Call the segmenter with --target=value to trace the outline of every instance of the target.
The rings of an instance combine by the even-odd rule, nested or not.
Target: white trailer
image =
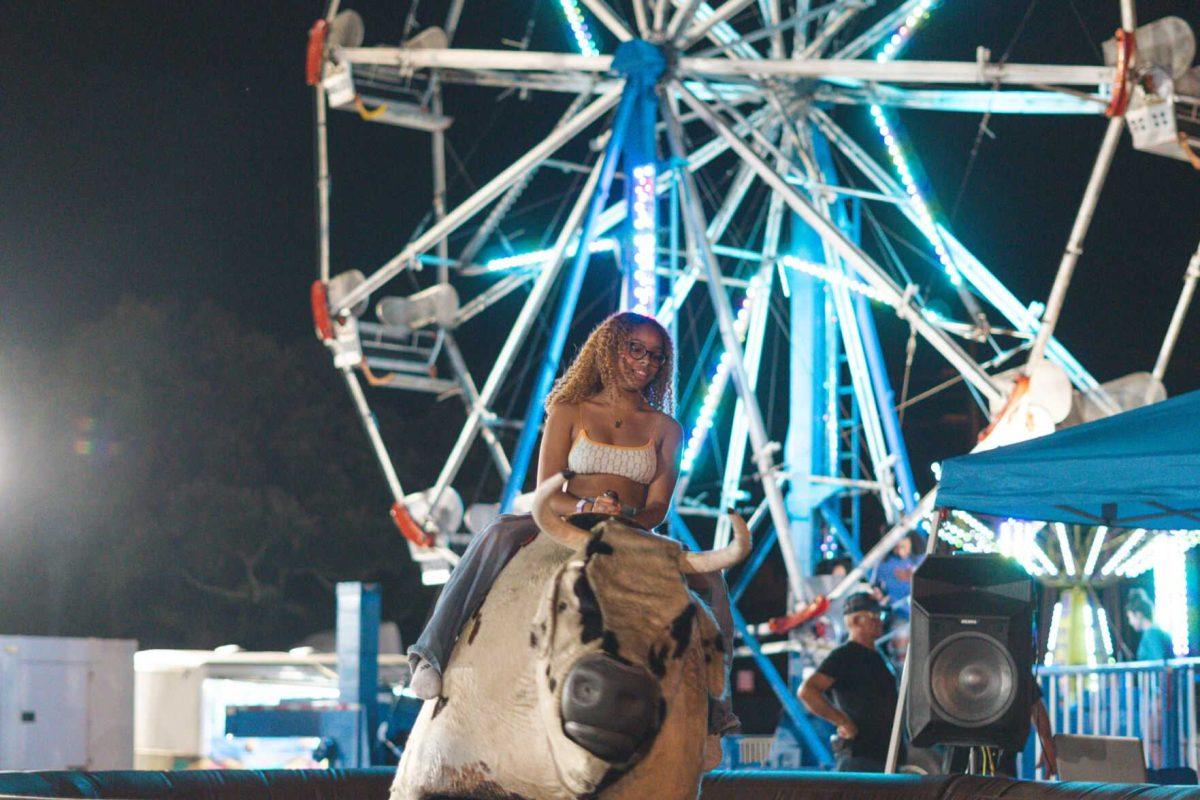
[[[0,770],[128,769],[133,767],[134,641],[26,636],[0,636]]]

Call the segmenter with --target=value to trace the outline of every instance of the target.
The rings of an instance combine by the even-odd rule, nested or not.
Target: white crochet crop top
[[[569,452],[567,464],[571,471],[582,474],[598,473],[621,476],[647,486],[653,479],[657,471],[657,454],[653,440],[639,446],[627,446],[599,443],[592,440],[585,430],[581,430]]]

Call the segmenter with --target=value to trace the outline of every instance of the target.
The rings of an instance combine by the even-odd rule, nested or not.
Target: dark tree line
[[[4,460],[0,496],[0,633],[134,637],[144,646],[209,648],[229,641],[251,648],[281,648],[333,624],[333,584],[339,580],[370,579],[384,584],[385,617],[398,622],[409,642],[424,618],[430,598],[385,512],[390,502],[343,386],[316,339],[284,345],[211,304],[196,308],[126,299],[103,317],[69,332],[53,356],[7,353],[0,362]],[[411,394],[387,393],[373,399],[406,487],[421,488],[436,468],[423,454],[443,452],[461,412]]]

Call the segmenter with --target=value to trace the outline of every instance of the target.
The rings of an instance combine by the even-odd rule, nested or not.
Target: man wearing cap
[[[843,618],[850,639],[830,653],[801,686],[799,697],[810,711],[836,726],[838,735],[835,744],[836,770],[850,772],[882,772],[885,766],[892,724],[898,697],[895,675],[874,645],[882,631],[881,608],[875,597],[866,591],[847,596],[843,608]]]

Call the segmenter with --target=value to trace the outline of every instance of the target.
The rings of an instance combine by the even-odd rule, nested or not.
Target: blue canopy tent
[[[937,505],[981,514],[1030,520],[1154,529],[1200,529],[1200,390],[1160,403],[1070,428],[1034,440],[944,461]]]

